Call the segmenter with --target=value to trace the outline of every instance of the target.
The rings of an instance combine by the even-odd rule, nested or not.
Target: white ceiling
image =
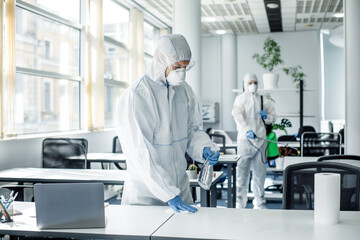
[[[204,35],[215,34],[215,30],[225,30],[237,34],[243,34],[266,33],[270,32],[269,25],[263,0],[201,0],[202,27],[202,31]],[[343,24],[343,18],[338,18],[334,17],[334,13],[343,13],[343,0],[281,0],[281,11],[283,32],[314,30],[325,29],[332,29]],[[172,22],[173,0],[134,0],[140,5],[167,24],[172,27]]]

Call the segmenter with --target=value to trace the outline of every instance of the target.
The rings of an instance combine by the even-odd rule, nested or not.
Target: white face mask
[[[169,85],[173,86],[177,86],[183,84],[184,80],[185,82],[186,73],[186,69],[184,68],[178,68],[178,69],[171,71],[167,77],[167,82],[168,80]]]
[[[257,92],[257,88],[258,88],[257,84],[251,84],[248,86],[248,90],[253,94],[255,94]]]

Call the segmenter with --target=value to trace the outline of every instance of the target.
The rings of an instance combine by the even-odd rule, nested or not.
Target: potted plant
[[[197,179],[197,166],[195,164],[191,164],[191,166],[190,164],[187,171],[186,169],[186,173],[188,174],[189,179]]]
[[[267,37],[264,43],[263,49],[264,51],[265,52],[261,55],[257,53],[256,53],[251,57],[266,70],[270,72],[266,73],[263,73],[263,77],[264,89],[271,89],[278,88],[279,74],[273,72],[276,66],[280,65],[278,64],[283,64],[284,62],[281,58],[281,54],[280,47],[277,42],[272,39],[271,37]]]
[[[301,71],[302,69],[303,68],[299,65],[296,66],[287,68],[283,68],[283,70],[286,75],[290,75],[292,79],[294,84],[296,84],[296,88],[299,89],[300,87],[300,83],[302,80],[304,84],[303,85],[305,88],[305,82],[304,78],[306,77],[305,73]]]
[[[272,124],[273,128],[273,130],[278,130],[276,129],[283,130],[287,136],[287,132],[286,128],[288,127],[292,127],[292,125],[290,121],[288,119],[284,118],[282,119],[280,124],[276,123],[274,123]]]

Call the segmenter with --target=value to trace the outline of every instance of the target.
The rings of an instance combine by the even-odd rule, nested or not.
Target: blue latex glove
[[[259,114],[260,114],[263,119],[266,120],[267,118],[267,114],[265,110],[260,110]]]
[[[215,165],[218,161],[220,155],[220,151],[212,152],[210,147],[205,147],[203,151],[203,157],[206,161],[207,158],[210,165]]]
[[[256,136],[254,132],[251,130],[250,130],[246,132],[247,138],[251,139],[255,139],[255,135]]]
[[[184,211],[192,212],[193,213],[197,211],[197,208],[191,206],[186,203],[185,204],[179,196],[176,196],[176,197],[172,199],[167,202],[170,207],[175,211],[177,212]]]

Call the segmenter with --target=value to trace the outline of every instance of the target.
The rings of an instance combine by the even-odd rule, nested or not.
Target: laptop
[[[57,183],[55,184],[35,184],[34,188],[35,206],[36,210],[37,226],[40,229],[51,229],[74,228],[105,228],[104,197],[104,185],[101,183]]]

